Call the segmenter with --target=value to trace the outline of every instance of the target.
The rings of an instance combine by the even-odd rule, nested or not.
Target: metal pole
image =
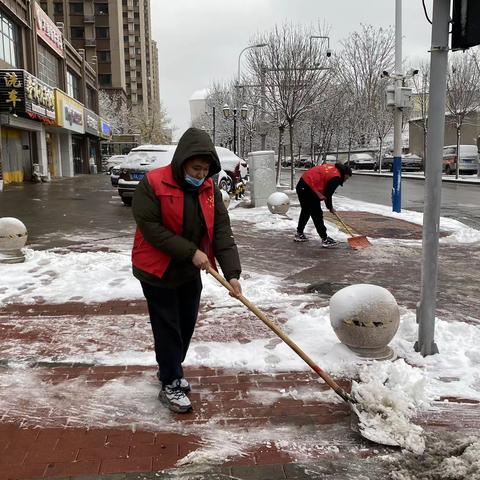
[[[214,105],[212,108],[212,136],[213,144],[215,145],[216,126],[216,109]]]
[[[392,204],[392,208],[394,212],[401,213],[401,178],[402,132],[402,111],[397,104],[394,111],[394,148],[393,171]],[[399,102],[402,82],[402,0],[396,0],[395,3],[395,94],[396,102]]]
[[[265,100],[266,92],[266,69],[263,65],[261,68],[261,105],[260,114],[261,130],[260,134],[261,140],[261,149],[262,151],[266,149],[266,133],[264,133],[265,124],[265,108],[266,98]]]
[[[444,137],[446,92],[448,57],[448,40],[450,13],[450,0],[434,0],[433,7],[433,14],[430,73],[430,94],[428,112],[427,154],[425,166],[425,186],[423,232],[423,250],[421,299],[417,309],[417,322],[419,326],[419,333],[418,340],[415,344],[415,350],[424,356],[438,353],[438,348],[434,341],[435,317],[438,270],[438,255],[442,176],[442,154]]]
[[[235,108],[233,108],[233,151],[236,155],[237,153],[237,137],[236,133],[237,127],[237,109]]]

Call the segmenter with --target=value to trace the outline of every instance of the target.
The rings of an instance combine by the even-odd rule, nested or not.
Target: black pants
[[[156,358],[160,372],[160,380],[164,385],[170,384],[175,380],[183,377],[182,363],[185,359],[194,330],[198,313],[202,286],[200,274],[196,279],[192,281],[173,288],[156,287],[141,281],[142,288],[147,301],[151,325],[153,333]]]
[[[311,216],[312,219],[318,234],[324,240],[327,236],[327,231],[323,219],[323,212],[321,206],[321,200],[313,190],[305,183],[303,179],[300,179],[296,187],[297,194],[301,208],[297,229],[298,233],[303,233],[306,225]]]

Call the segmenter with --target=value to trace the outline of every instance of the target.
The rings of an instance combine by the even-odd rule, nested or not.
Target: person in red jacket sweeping
[[[147,303],[154,340],[155,354],[159,369],[157,376],[162,384],[158,399],[171,410],[180,413],[189,412],[192,408],[188,394],[191,388],[184,374],[182,364],[185,359],[197,318],[202,288],[200,269],[206,269],[210,265],[215,269],[215,258],[219,262],[224,276],[233,288],[233,296],[241,294],[240,276],[241,266],[227,211],[223,202],[221,193],[211,177],[221,170],[220,162],[214,146],[207,133],[200,129],[190,128],[182,136],[175,151],[171,164],[149,171],[137,187],[134,195],[132,208],[137,227],[132,252],[133,275],[140,281]]]
[[[324,201],[327,208],[333,213],[335,212],[332,202],[332,197],[336,189],[352,176],[352,171],[350,167],[340,163],[334,164],[323,164],[311,168],[304,173],[297,184],[296,189],[301,208],[297,229],[294,240],[298,242],[304,242],[308,240],[304,233],[305,226],[311,217],[318,233],[322,240],[322,246],[327,248],[335,246],[337,242],[327,235],[327,231],[323,219],[323,213],[320,202]]]

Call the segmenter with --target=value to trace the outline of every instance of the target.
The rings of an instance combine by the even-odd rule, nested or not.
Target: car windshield
[[[163,151],[157,150],[155,151],[140,151],[130,152],[127,157],[126,161],[129,165],[134,164],[140,164],[145,165],[154,163],[158,163],[163,166],[168,164],[172,161],[173,151]]]

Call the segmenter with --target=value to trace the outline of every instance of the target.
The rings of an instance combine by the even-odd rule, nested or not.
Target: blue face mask
[[[189,184],[195,187],[200,187],[204,182],[205,178],[199,179],[198,179],[187,174],[185,174],[185,181]]]

